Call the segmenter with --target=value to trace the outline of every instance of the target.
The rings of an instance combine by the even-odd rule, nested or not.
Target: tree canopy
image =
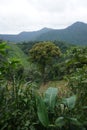
[[[30,58],[32,62],[35,62],[39,64],[48,64],[53,61],[52,60],[52,59],[60,56],[61,52],[58,46],[57,46],[51,42],[42,42],[40,43],[36,43],[29,52],[30,52]]]
[[[61,54],[61,52],[58,46],[57,46],[51,42],[47,41],[49,42],[44,42],[36,43],[29,52],[30,54],[30,60],[34,63],[38,64],[40,70],[43,75],[45,73],[45,69],[46,67],[51,65],[54,59],[59,57]]]

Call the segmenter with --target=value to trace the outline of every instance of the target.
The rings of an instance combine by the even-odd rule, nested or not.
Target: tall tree
[[[36,43],[29,52],[30,54],[30,60],[34,63],[36,63],[39,67],[39,69],[42,74],[43,80],[45,79],[45,72],[47,65],[49,68],[55,58],[58,58],[60,56],[61,52],[58,46],[57,46],[51,42],[42,42],[40,43]]]

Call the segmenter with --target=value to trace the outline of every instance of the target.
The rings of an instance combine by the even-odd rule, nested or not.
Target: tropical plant
[[[73,50],[68,51],[68,55],[69,55],[71,56],[67,58],[69,58],[66,63],[66,65],[68,68],[70,73],[67,75],[68,83],[69,83],[68,85],[70,88],[72,92],[72,93],[77,95],[77,110],[78,110],[76,114],[79,115],[80,119],[83,121],[87,128],[87,117],[86,119],[87,115],[86,111],[87,101],[87,49],[86,47],[80,48],[82,47],[77,48],[79,47],[75,48],[71,49]]]
[[[58,92],[57,88],[48,88],[45,93],[43,97],[39,96],[41,95],[36,95],[37,111],[38,117],[40,121],[45,128],[46,129],[59,130],[63,130],[63,129],[67,130],[71,130],[73,129],[78,130],[76,129],[81,130],[84,128],[82,123],[78,117],[78,115],[76,115],[76,99],[77,99],[76,95],[74,95],[68,98],[64,98],[63,100],[63,97],[60,101],[57,96]],[[44,128],[42,127],[41,127],[42,129]]]
[[[9,59],[5,56],[7,56],[6,51],[6,45],[7,44],[4,43],[0,44],[0,58],[1,62],[0,67],[0,129],[3,130],[29,130],[27,129],[31,130],[34,129],[34,123],[37,124],[37,116],[35,112],[35,104],[34,87],[36,85],[29,83],[25,86],[25,85],[24,81],[20,78],[19,79],[20,75],[18,75],[19,60],[15,59]]]

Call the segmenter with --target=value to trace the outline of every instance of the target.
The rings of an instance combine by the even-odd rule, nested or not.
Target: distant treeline
[[[25,54],[29,54],[29,50],[31,49],[33,45],[40,42],[41,41],[33,41],[25,42],[26,41],[18,43],[16,44],[22,49]],[[62,53],[65,53],[67,49],[68,49],[72,46],[74,46],[74,45],[61,41],[53,41],[53,43],[57,45],[57,47],[58,45]]]

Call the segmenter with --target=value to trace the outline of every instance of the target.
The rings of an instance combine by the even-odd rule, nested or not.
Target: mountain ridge
[[[39,30],[35,31],[30,31],[28,32],[24,31],[16,35],[17,34],[13,35],[8,34],[6,35],[7,34],[3,35],[5,34],[0,34],[0,39],[9,41],[14,42],[30,41],[41,41],[52,40],[50,41],[54,40],[52,41],[57,40],[59,40],[74,44],[80,45],[84,44],[82,45],[87,45],[87,25],[86,23],[77,21],[78,22],[76,22],[69,26],[63,29],[54,29],[45,27]]]

